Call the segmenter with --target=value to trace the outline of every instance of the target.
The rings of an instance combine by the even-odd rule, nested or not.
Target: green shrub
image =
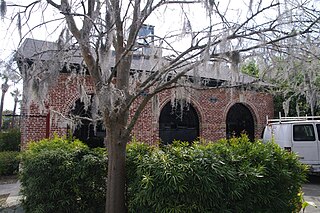
[[[36,143],[31,143],[26,151],[22,155],[23,169],[21,173],[22,193],[25,197],[23,204],[26,212],[38,213],[43,212],[47,213],[60,212],[103,212],[105,207],[105,198],[106,182],[105,175],[107,170],[105,150],[97,149],[92,150],[79,141],[60,138],[53,138],[55,139],[46,140]]]
[[[0,176],[3,175],[10,175],[17,174],[18,172],[19,164],[19,160],[18,156],[19,152],[11,151],[3,151],[5,152],[0,152]]]
[[[299,193],[300,193],[302,184],[306,181],[307,167],[300,163],[297,155],[288,152],[280,148],[276,143],[270,143],[264,144],[260,142],[251,143],[245,136],[244,138],[238,139],[224,140],[212,147],[212,150],[224,160],[224,162],[238,168],[240,174],[239,178],[243,178],[248,185],[244,197],[247,201],[247,203],[237,199],[235,205],[243,210],[259,212],[296,212],[299,207],[300,201]],[[238,183],[235,183],[238,189]]]
[[[297,212],[301,200],[298,194],[305,179],[306,169],[298,160],[296,155],[286,152],[273,143],[265,144],[258,142],[253,143],[244,137],[203,145],[198,143],[191,144],[175,142],[171,145],[160,148],[139,143],[130,143],[127,148],[127,203],[129,212],[147,213],[152,212],[276,212]],[[24,169],[21,174],[22,192],[25,197],[24,206],[27,212],[98,212],[104,212],[105,198],[105,185],[107,170],[105,149],[92,150],[80,142],[67,139],[56,138],[51,140],[45,140],[38,143],[32,143],[22,156]]]
[[[21,134],[19,129],[11,129],[7,130],[0,132],[0,151],[19,151],[20,149]]]
[[[128,154],[129,159],[128,166],[129,170],[135,167],[135,171],[129,174],[129,191],[129,212],[258,212],[294,212],[298,210],[300,199],[298,195],[301,189],[301,185],[305,180],[306,168],[300,163],[295,155],[282,150],[275,144],[263,144],[259,142],[252,143],[244,137],[239,139],[223,140],[217,143],[205,145],[196,144],[190,145],[182,143],[178,143],[159,149],[155,148],[149,149],[144,146],[135,146]]]

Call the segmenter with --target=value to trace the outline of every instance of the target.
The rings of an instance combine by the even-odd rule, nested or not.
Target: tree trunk
[[[14,128],[15,126],[15,119],[16,109],[17,103],[18,101],[16,97],[14,100],[14,106],[12,116],[11,128]]]
[[[2,93],[0,105],[0,132],[2,129],[2,125],[3,121],[2,123],[3,112],[4,100],[5,92],[2,91]]]
[[[126,157],[126,145],[129,139],[129,138],[123,136],[125,129],[125,125],[120,122],[112,122],[107,129],[107,138],[108,160],[108,170],[107,183],[106,206],[106,213],[125,213],[126,211],[125,200],[125,196],[126,168],[125,169],[126,161],[125,163]]]
[[[2,94],[0,106],[0,131],[2,130],[2,126],[3,124],[2,119],[3,115],[4,99],[6,92],[8,91],[9,85],[7,84],[8,80],[6,77],[5,81],[6,82],[1,85]]]

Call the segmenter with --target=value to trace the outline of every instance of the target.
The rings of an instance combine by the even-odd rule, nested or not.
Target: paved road
[[[20,185],[19,180],[18,182],[10,184],[0,184],[0,195],[5,194],[9,194],[11,195],[7,198],[6,203],[4,207],[4,209],[0,207],[0,212],[3,213],[25,213],[20,205],[19,206],[21,197],[19,195]]]
[[[303,187],[304,199],[309,202],[312,202],[318,207],[316,208],[312,206],[311,205],[306,208],[305,213],[319,213],[320,211],[320,176],[309,176],[308,181],[308,183],[304,184]]]

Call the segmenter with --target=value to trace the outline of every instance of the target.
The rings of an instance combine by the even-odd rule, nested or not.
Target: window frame
[[[298,142],[303,141],[312,142],[316,141],[315,131],[314,126],[313,124],[294,124],[292,129],[293,135],[293,141]],[[299,136],[298,134],[298,130],[294,129],[297,127],[303,127],[304,132],[302,132],[301,131]],[[304,128],[307,127],[308,127],[308,129]],[[305,134],[301,134],[302,133],[304,133]],[[312,130],[311,132],[309,131]]]

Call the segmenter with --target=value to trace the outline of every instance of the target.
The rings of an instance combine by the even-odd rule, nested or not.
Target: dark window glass
[[[90,106],[86,109],[85,105],[79,98],[75,103],[75,107],[71,110],[71,114],[74,116],[78,116],[79,118],[77,127],[74,129],[73,136],[78,139],[85,143],[90,147],[93,148],[100,147],[104,147],[104,139],[106,135],[106,132],[102,121],[98,121],[96,127],[94,125],[89,119],[91,119],[92,115],[91,111],[92,111],[91,104]],[[93,96],[91,96],[91,103],[92,105],[93,101]]]
[[[316,124],[317,131],[318,135],[318,140],[320,140],[320,124]]]
[[[311,124],[303,124],[301,125],[294,125],[293,128],[293,140],[296,141],[315,141],[315,137],[313,125]]]
[[[159,135],[161,140],[164,145],[171,144],[175,140],[185,141],[192,142],[199,137],[199,119],[197,113],[195,109],[191,104],[187,106],[181,111],[181,106],[182,105],[178,104],[174,111],[170,102],[165,105],[160,114],[159,123]]]

